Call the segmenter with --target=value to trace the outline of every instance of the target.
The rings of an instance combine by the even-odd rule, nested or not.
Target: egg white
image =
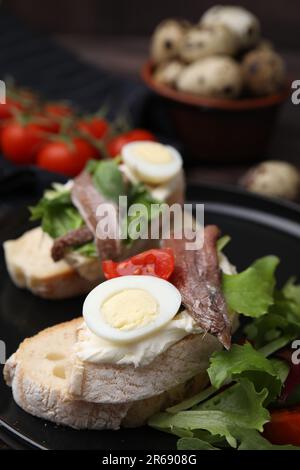
[[[136,174],[140,181],[150,184],[162,184],[174,178],[180,171],[183,165],[182,158],[178,151],[173,147],[169,146],[165,146],[166,150],[170,153],[171,161],[167,163],[160,164],[150,163],[138,158],[136,155],[136,147],[137,147],[143,144],[151,144],[158,145],[155,143],[146,141],[144,142],[133,142],[128,144],[123,147],[121,152],[124,163]]]
[[[99,285],[91,291],[85,300],[83,307],[83,316],[86,324],[90,331],[99,337],[110,341],[116,343],[122,344],[136,342],[160,329],[170,321],[178,313],[181,303],[181,295],[177,288],[167,281],[157,277],[151,276],[133,276],[123,276],[106,281]],[[112,327],[105,320],[100,307],[112,296],[127,289],[142,289],[146,291],[155,298],[158,306],[158,314],[152,322],[143,326],[130,330],[123,330]]]

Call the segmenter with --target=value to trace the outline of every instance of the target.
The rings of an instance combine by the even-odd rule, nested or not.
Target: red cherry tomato
[[[43,112],[38,112],[33,114],[32,119],[33,119],[35,124],[45,133],[53,134],[57,134],[59,132],[61,124],[60,123],[57,119],[49,115],[47,115]]]
[[[70,117],[73,115],[73,111],[71,106],[65,103],[55,102],[51,103],[51,102],[44,106],[44,111],[46,115],[51,116],[57,118]]]
[[[107,132],[109,127],[108,123],[105,119],[97,117],[93,117],[89,119],[82,119],[77,122],[77,128],[82,131],[97,139],[102,139]]]
[[[73,112],[72,108],[68,105],[64,103],[58,103],[49,103],[44,106],[40,115],[41,119],[48,121],[48,131],[54,133],[58,133],[60,130],[64,119],[73,117]]]
[[[33,123],[29,123],[24,125],[13,120],[5,125],[1,133],[1,147],[5,157],[15,163],[26,164],[32,163],[35,161],[35,157],[38,151],[45,142],[45,137],[41,128],[37,125]]]
[[[174,255],[172,249],[168,248],[164,249],[152,249],[139,254],[121,262],[115,262],[111,260],[107,260],[102,262],[103,271],[106,279],[111,279],[117,277],[129,275],[150,275],[162,278],[163,279],[169,279],[174,269]]]
[[[79,138],[72,138],[69,142],[63,139],[47,143],[37,155],[37,163],[39,167],[54,172],[61,173],[68,176],[75,176],[83,170],[88,160],[92,159],[96,157],[96,152],[93,146],[91,145],[83,139]]]
[[[22,105],[17,101],[9,98],[6,98],[6,103],[0,104],[0,120],[6,120],[12,118],[14,114],[14,112],[22,109]]]
[[[136,141],[156,141],[155,136],[151,132],[141,129],[136,129],[131,131],[121,134],[113,138],[108,142],[107,147],[108,152],[111,157],[115,157],[119,155],[124,145]]]
[[[264,430],[264,435],[271,443],[276,444],[290,444],[300,446],[300,407],[290,409],[276,410],[271,413],[271,421],[265,425]]]

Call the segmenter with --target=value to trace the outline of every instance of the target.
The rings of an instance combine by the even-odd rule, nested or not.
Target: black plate
[[[205,223],[217,223],[224,233],[231,235],[232,241],[226,250],[231,260],[239,269],[243,269],[255,259],[266,254],[277,254],[282,260],[278,271],[279,283],[283,282],[292,275],[300,276],[300,210],[295,204],[279,203],[252,195],[240,190],[229,188],[202,185],[188,188],[188,201],[205,202]],[[105,431],[76,431],[63,427],[59,427],[29,415],[16,406],[12,398],[10,389],[4,385],[1,366],[0,375],[0,422],[2,438],[17,449],[22,446],[46,449],[81,449],[114,450],[141,449],[154,450],[175,448],[176,439],[172,436],[145,427],[137,430]],[[28,292],[16,289],[8,277],[1,250],[0,259],[0,338],[7,343],[7,356],[16,350],[20,341],[46,327],[81,315],[82,298],[58,302],[44,301],[33,296]],[[0,242],[18,236],[29,228],[26,208],[16,210],[6,209],[2,206],[0,214]]]

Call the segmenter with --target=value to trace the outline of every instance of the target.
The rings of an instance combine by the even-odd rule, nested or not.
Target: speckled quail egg
[[[180,61],[176,60],[172,60],[172,61],[164,63],[158,66],[154,73],[153,77],[157,82],[165,85],[172,86],[174,85],[181,71],[183,70],[184,66]]]
[[[241,64],[243,77],[246,88],[254,95],[261,96],[271,94],[279,90],[284,82],[286,73],[284,63],[282,59],[275,51],[265,49],[263,50],[253,50],[245,55]]]
[[[239,64],[229,57],[213,56],[211,57],[205,58],[189,65],[180,74],[176,83],[177,88],[181,91],[197,94],[205,97],[236,98],[240,93],[243,85],[241,72]]]
[[[238,42],[234,33],[224,25],[213,25],[211,26],[195,27],[188,30],[184,36],[179,47],[179,54],[181,59],[186,62],[193,62],[201,58],[214,55],[226,55],[230,56],[235,54],[238,49]]]
[[[243,187],[250,191],[269,196],[285,198],[291,200],[295,200],[299,196],[300,186],[300,175],[299,171],[295,166],[283,161],[267,161],[259,164],[251,169],[241,178],[240,183]]]
[[[218,24],[223,24],[235,33],[239,41],[240,48],[243,49],[252,47],[256,45],[260,38],[260,24],[257,18],[250,12],[243,7],[235,6],[230,6],[216,5],[206,11],[200,20],[200,24],[210,26]]]
[[[178,53],[178,47],[182,39],[186,29],[186,23],[182,21],[178,21],[174,19],[167,19],[159,24],[156,28],[153,34],[151,42],[150,52],[151,58],[155,64],[159,64],[163,62],[167,61],[176,57]]]
[[[262,38],[260,42],[257,45],[255,49],[256,50],[269,50],[274,51],[274,47],[273,43],[269,40],[264,38]]]

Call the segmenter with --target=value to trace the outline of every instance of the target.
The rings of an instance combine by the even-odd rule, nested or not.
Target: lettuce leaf
[[[295,283],[295,278],[290,278],[283,288],[282,292],[286,298],[293,301],[298,308],[299,318],[300,316],[300,285]]]
[[[194,437],[190,438],[186,437],[188,438],[182,438],[178,440],[177,445],[177,449],[180,450],[220,450],[219,448],[215,447],[208,442]]]
[[[203,390],[197,394],[189,398],[188,398],[180,403],[169,408],[168,407],[166,411],[170,413],[175,413],[189,409],[207,399],[211,396],[216,393],[216,389],[215,388],[211,386]]]
[[[229,445],[234,448],[238,445],[234,434],[231,430],[234,425],[244,428],[249,429],[263,430],[263,426],[269,419],[269,412],[262,406],[269,392],[265,389],[260,392],[256,391],[252,383],[245,379],[241,379],[240,382],[227,389],[221,394],[198,406],[197,408],[190,411],[182,411],[176,414],[164,413],[159,413],[150,418],[149,425],[157,429],[172,431],[173,428],[186,429],[190,431],[201,429],[207,431],[213,435],[225,437]]]
[[[268,309],[273,303],[273,296],[275,284],[275,270],[279,262],[278,258],[274,256],[266,256],[256,261],[246,270],[238,274],[229,275],[223,274],[222,288],[227,304],[231,310],[252,317],[259,317],[267,313]]]
[[[79,228],[85,223],[76,208],[72,204],[70,191],[64,189],[64,187],[54,185],[54,189],[45,192],[44,196],[35,207],[30,207],[29,209],[31,213],[31,220],[40,220],[43,231],[49,234],[52,238],[56,238],[66,234],[71,230]]]
[[[222,386],[243,377],[248,378],[254,384],[256,391],[260,391],[264,389],[268,390],[267,402],[271,401],[280,394],[283,382],[288,374],[289,368],[286,364],[280,365],[264,357],[260,352],[255,350],[248,342],[242,346],[234,344],[229,351],[223,351],[214,353],[211,358],[208,373],[212,386],[218,389]],[[223,394],[215,396],[217,397]]]
[[[244,330],[247,336],[254,344],[256,348],[261,348],[266,346],[270,341],[285,338],[285,345],[300,335],[300,303],[298,303],[298,287],[293,284],[289,284],[284,287],[282,291],[276,291],[274,297],[274,304],[270,306],[268,314],[260,318],[256,318],[253,322],[246,326]],[[285,346],[283,343],[281,347]]]

